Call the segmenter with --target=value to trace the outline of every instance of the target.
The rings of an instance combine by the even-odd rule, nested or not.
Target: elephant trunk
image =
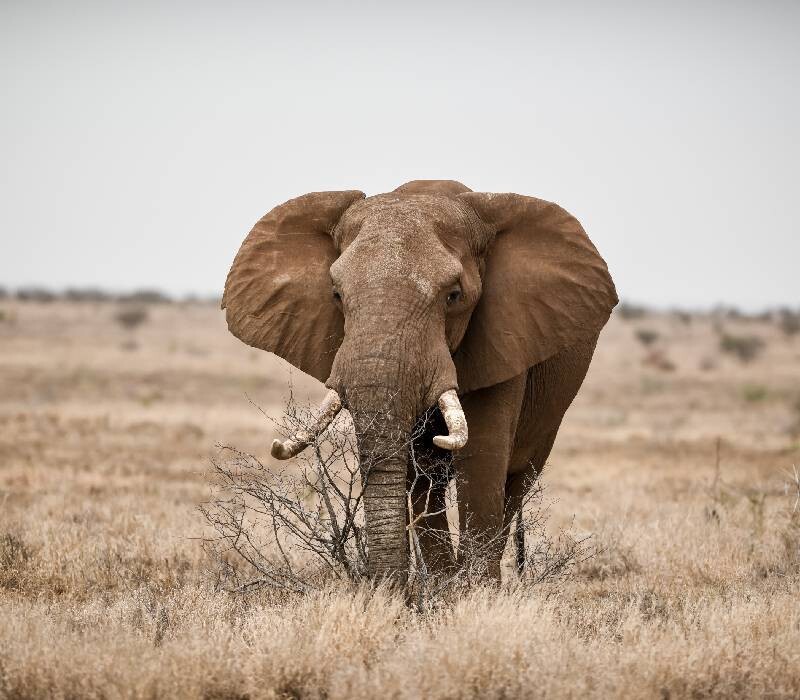
[[[368,551],[368,567],[370,576],[378,580],[388,579],[401,585],[405,583],[408,567],[406,484],[410,427],[363,406],[352,413],[358,438],[360,466],[363,484],[363,498]]]
[[[389,578],[402,585],[408,573],[409,556],[406,526],[408,522],[406,489],[410,441],[417,418],[437,401],[445,416],[451,435],[442,437],[444,449],[458,449],[466,440],[466,424],[454,390],[456,386],[455,368],[445,342],[430,344],[423,332],[386,337],[385,326],[409,327],[401,320],[382,319],[379,328],[360,327],[358,332],[347,333],[334,362],[328,387],[338,392],[352,416],[359,447],[370,574],[377,579]]]
[[[402,585],[406,581],[409,553],[407,535],[407,484],[408,452],[414,420],[408,416],[395,416],[385,406],[365,406],[363,401],[352,414],[359,441],[359,457],[364,486],[363,494],[369,559],[369,574],[376,579],[390,579]],[[455,390],[444,391],[438,402],[449,430],[449,435],[435,437],[434,442],[445,449],[460,449],[467,441],[467,424]]]
[[[364,509],[370,575],[377,579],[387,578],[401,585],[406,581],[409,559],[407,526],[408,522],[406,484],[411,437],[417,418],[443,395],[455,387],[455,369],[445,345],[442,353],[429,351],[423,354],[418,349],[422,343],[412,343],[408,337],[380,343],[369,342],[367,337],[356,335],[345,340],[336,358],[328,387],[337,390],[352,415],[357,438],[363,486]],[[460,425],[455,414],[450,411],[453,427]],[[463,435],[456,429],[455,444],[460,444]]]

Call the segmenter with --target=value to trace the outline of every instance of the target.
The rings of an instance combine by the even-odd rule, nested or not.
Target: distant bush
[[[147,321],[149,314],[148,310],[144,307],[138,306],[132,306],[120,309],[115,315],[114,318],[122,327],[128,330],[133,330]]]
[[[0,286],[0,299],[5,299],[8,297],[8,293],[5,287]]]
[[[63,294],[63,299],[68,301],[81,302],[106,302],[112,300],[113,296],[107,292],[97,288],[67,288]]]
[[[643,346],[648,347],[654,344],[660,337],[658,332],[650,329],[638,329],[636,332],[636,337]]]
[[[635,320],[643,318],[648,314],[648,310],[643,306],[634,304],[627,302],[621,302],[615,310],[615,313],[624,320]]]
[[[748,363],[756,359],[762,352],[766,345],[763,339],[754,335],[737,336],[723,332],[720,338],[720,350],[724,353],[733,355],[743,362]]]
[[[117,301],[144,304],[162,304],[171,303],[172,299],[166,294],[158,290],[146,289],[142,289],[126,294],[120,295]]]
[[[771,322],[773,319],[773,313],[770,309],[747,317],[750,319],[761,322]]]
[[[57,299],[57,295],[52,291],[42,287],[25,287],[17,290],[16,296],[18,300],[45,303],[49,303],[54,301]]]
[[[778,324],[782,332],[788,337],[792,337],[800,333],[800,310],[796,311],[786,308],[778,309]]]
[[[685,325],[691,325],[693,318],[692,313],[677,309],[672,311],[672,316],[678,321]]]
[[[742,320],[746,318],[746,315],[741,310],[734,306],[718,305],[712,311],[712,316],[719,319],[736,320]]]

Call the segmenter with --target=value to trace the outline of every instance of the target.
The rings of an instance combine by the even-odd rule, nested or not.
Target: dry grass
[[[798,434],[800,340],[765,322],[725,320],[731,334],[757,333],[766,343],[761,356],[746,364],[720,353],[713,320],[695,316],[689,324],[671,316],[611,320],[585,387],[569,414],[545,475],[550,495],[557,498],[550,524],[593,534],[602,551],[559,586],[515,587],[509,561],[508,582],[499,590],[475,588],[453,603],[421,616],[391,594],[339,584],[302,596],[267,591],[237,597],[216,588],[199,541],[204,525],[196,506],[209,496],[203,472],[219,441],[267,458],[269,429],[244,395],[266,407],[280,405],[287,381],[287,366],[228,337],[218,311],[202,305],[153,305],[148,323],[137,330],[137,352],[121,348],[127,333],[115,323],[113,304],[4,301],[0,308],[17,321],[0,329],[0,697],[251,697],[660,697],[796,697],[800,695],[800,510],[792,484],[792,464],[800,465]],[[639,328],[653,329],[676,369],[668,374],[640,362]],[[296,374],[295,393],[319,398],[319,387]],[[755,402],[748,387],[762,387]]]

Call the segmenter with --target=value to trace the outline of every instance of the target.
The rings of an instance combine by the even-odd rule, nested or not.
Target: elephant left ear
[[[323,382],[328,378],[334,357],[343,338],[343,318],[333,299],[329,270],[338,253],[330,233],[348,208],[365,197],[361,191],[310,192],[279,205],[257,222],[240,247],[227,276],[222,302],[230,332],[248,345],[272,352],[301,370]]]
[[[469,192],[459,195],[459,199],[473,209],[480,219],[496,231],[495,239],[487,254],[482,296],[475,310],[464,338],[454,356],[461,391],[465,392],[506,381],[564,349],[596,336],[605,324],[618,301],[616,291],[606,264],[576,219],[558,205],[536,198],[519,195]]]

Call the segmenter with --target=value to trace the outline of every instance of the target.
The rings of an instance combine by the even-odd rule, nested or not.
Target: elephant
[[[619,299],[606,264],[575,218],[555,203],[519,194],[475,192],[453,180],[416,180],[389,192],[368,197],[361,191],[311,192],[279,205],[259,220],[241,245],[228,274],[222,301],[229,331],[246,344],[274,353],[324,383],[328,390],[314,428],[272,443],[272,456],[288,460],[310,444],[344,406],[350,411],[358,438],[359,459],[372,465],[364,478],[363,491],[369,576],[405,583],[410,565],[408,534],[409,436],[417,434],[419,458],[431,463],[449,455],[447,472],[416,485],[411,496],[415,515],[423,511],[423,493],[429,501],[420,532],[421,551],[431,568],[459,567],[461,560],[449,537],[446,513],[441,512],[449,477],[455,474],[461,534],[488,542],[503,542],[531,482],[544,468],[564,415],[584,380],[600,333]],[[486,554],[486,573],[499,579],[503,545]],[[427,427],[415,433],[423,418]]]

